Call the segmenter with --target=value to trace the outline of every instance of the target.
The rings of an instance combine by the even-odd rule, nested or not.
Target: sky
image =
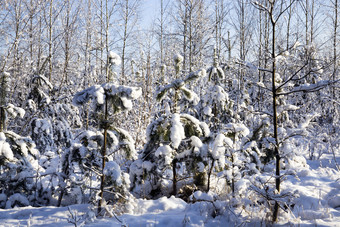
[[[142,22],[142,27],[149,26],[150,26],[154,19],[155,20],[159,14],[160,6],[160,0],[143,0],[142,3]]]

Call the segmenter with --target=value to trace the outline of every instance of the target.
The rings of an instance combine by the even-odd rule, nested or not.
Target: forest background
[[[194,192],[214,193],[236,206],[244,203],[243,186],[250,201],[248,208],[258,205],[264,213],[272,213],[271,221],[277,221],[279,210],[293,209],[293,195],[280,192],[280,186],[285,175],[294,175],[296,166],[305,165],[306,160],[317,160],[326,155],[334,165],[335,171],[339,171],[338,159],[340,150],[339,131],[339,7],[338,0],[276,0],[237,0],[233,1],[213,0],[165,0],[153,1],[131,0],[62,0],[2,0],[0,4],[0,145],[1,181],[0,207],[63,205],[79,203],[92,203],[98,205],[98,214],[108,204],[126,203],[132,197],[153,199],[174,195],[191,202]]]

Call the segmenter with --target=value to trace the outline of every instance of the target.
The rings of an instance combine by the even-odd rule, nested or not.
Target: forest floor
[[[90,205],[83,204],[79,205],[72,205],[68,207],[42,207],[38,208],[30,207],[19,207],[11,209],[0,209],[0,226],[8,227],[17,226],[48,226],[52,227],[71,226],[125,226],[135,227],[150,226],[236,226],[266,226],[263,217],[257,217],[256,213],[246,215],[225,210],[213,218],[211,214],[212,203],[205,202],[187,203],[181,199],[173,197],[168,198],[164,197],[157,200],[132,199],[128,213],[114,217],[96,218],[93,212],[90,211]],[[278,223],[273,226],[340,226],[340,172],[337,170],[334,158],[331,154],[323,154],[319,160],[307,160],[306,164],[302,166],[291,166],[290,171],[295,174],[288,174],[282,184],[282,191],[289,191],[294,192],[299,195],[295,200],[295,206],[291,208],[289,213],[281,212]],[[224,202],[217,202],[213,206],[223,206]],[[76,219],[75,214],[79,220],[77,225],[71,223]],[[336,162],[340,163],[340,157],[338,157]],[[86,223],[82,221],[86,215]],[[70,217],[73,212],[74,218]]]

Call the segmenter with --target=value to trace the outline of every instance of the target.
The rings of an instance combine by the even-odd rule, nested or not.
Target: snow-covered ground
[[[239,212],[239,209],[230,209],[224,201],[187,203],[178,198],[172,197],[169,198],[163,197],[157,200],[132,199],[128,207],[129,212],[125,214],[113,217],[96,218],[91,210],[90,205],[74,205],[67,207],[42,207],[38,208],[30,207],[23,207],[10,209],[0,210],[0,226],[10,227],[15,226],[49,226],[53,227],[70,226],[75,226],[72,222],[79,217],[78,226],[123,226],[123,224],[130,227],[153,226],[233,226],[245,224],[247,226],[265,226],[261,212],[258,218],[256,213],[249,215]],[[322,159],[307,162],[305,166],[292,166],[286,178],[282,184],[282,192],[290,192],[296,195],[295,200],[295,204],[289,213],[280,212],[280,217],[277,226],[340,226],[340,174],[336,169],[334,160],[331,156],[324,155]],[[215,214],[216,209],[220,212]],[[71,213],[76,217],[72,218]]]
[[[97,218],[92,221],[87,221],[86,226],[96,226],[101,227],[108,226],[122,226],[122,222],[129,226],[134,226],[138,227],[145,226],[181,226],[186,224],[189,226],[223,226],[227,221],[226,217],[220,216],[214,219],[210,217],[207,207],[209,204],[203,203],[187,204],[181,199],[173,197],[169,198],[164,197],[157,200],[136,200],[136,206],[133,213],[111,218]],[[48,207],[36,208],[30,207],[10,209],[0,211],[0,226],[12,227],[13,226],[49,226],[53,227],[68,226],[76,226],[69,222],[74,219],[70,218],[71,214],[70,211],[79,216],[88,216],[89,210],[90,210],[88,205],[73,205],[68,207]],[[81,223],[82,221],[77,222]]]

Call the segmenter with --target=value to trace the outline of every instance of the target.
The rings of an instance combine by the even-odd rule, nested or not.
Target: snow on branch
[[[249,69],[255,71],[261,71],[265,72],[272,73],[272,70],[270,69],[262,68],[255,65],[249,62],[244,62],[240,60],[239,60],[236,62],[235,63],[248,68]]]
[[[126,157],[130,159],[136,159],[137,157],[137,153],[135,149],[134,143],[135,143],[133,139],[129,133],[125,130],[120,128],[114,127],[109,129],[113,131],[113,132],[118,138],[119,142],[118,144],[118,148],[120,148],[124,149],[126,153]]]
[[[132,109],[132,104],[131,100],[137,99],[141,96],[142,92],[141,88],[132,87],[126,86],[118,86],[114,84],[110,83],[106,83],[101,85],[95,85],[88,88],[75,94],[73,98],[73,104],[78,106],[86,103],[90,100],[92,100],[94,106],[99,106],[104,104],[106,99],[110,101],[115,107],[115,111],[126,110]]]
[[[197,97],[197,95],[193,92],[186,88],[185,89],[185,84],[188,82],[196,80],[201,77],[201,78],[205,76],[206,75],[206,71],[203,69],[193,72],[191,72],[184,80],[180,79],[177,79],[173,81],[169,84],[162,86],[159,87],[156,92],[156,99],[159,101],[161,101],[165,96],[167,92],[171,89],[177,90],[181,90],[186,98],[190,101],[191,101]]]
[[[32,80],[32,83],[36,83],[35,82],[41,85],[41,82],[45,83],[49,88],[49,89],[53,89],[53,86],[45,76],[41,75],[35,75]]]
[[[9,115],[14,118],[19,115],[21,119],[22,118],[23,118],[25,114],[25,110],[19,107],[17,107],[12,104],[8,104],[8,105],[4,107],[4,108]]]
[[[102,87],[98,85],[94,85],[86,89],[75,94],[73,98],[73,104],[79,106],[79,105],[83,105],[89,101],[90,100],[96,98],[96,102],[99,104],[103,104],[104,103],[103,96],[104,91]]]
[[[287,95],[294,93],[301,92],[313,92],[318,91],[332,84],[339,82],[340,80],[334,81],[327,80],[323,80],[313,84],[305,84],[295,87],[290,91],[286,92],[277,93],[278,96]]]
[[[258,9],[259,10],[265,11],[269,12],[269,9],[267,8],[262,4],[257,1],[253,1],[252,3],[254,7]]]
[[[13,160],[14,156],[13,152],[9,144],[6,140],[6,137],[4,133],[2,132],[0,132],[0,157],[4,157],[8,160]]]

